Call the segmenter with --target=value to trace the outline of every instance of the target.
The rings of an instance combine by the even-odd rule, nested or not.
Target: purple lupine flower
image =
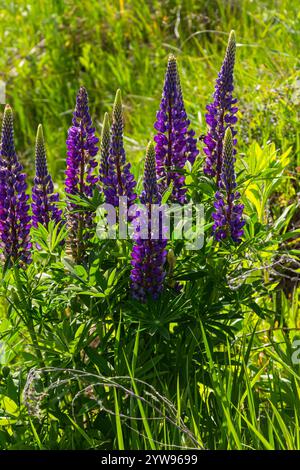
[[[147,148],[145,166],[144,179],[143,183],[144,189],[140,198],[141,203],[147,207],[148,217],[148,238],[141,237],[139,224],[136,225],[135,241],[131,255],[131,259],[132,268],[130,277],[131,281],[131,289],[134,298],[140,301],[145,302],[148,296],[156,300],[162,290],[165,276],[164,266],[167,254],[166,247],[167,241],[163,239],[163,230],[160,228],[159,239],[152,239],[151,234],[151,204],[159,204],[161,200],[157,184],[156,175],[155,150],[152,142],[150,142]]]
[[[29,197],[26,193],[27,186],[26,181],[26,175],[23,171],[23,167],[19,161],[15,150],[14,141],[13,116],[12,110],[10,106],[6,104],[2,126],[2,133],[0,155],[0,242],[2,259],[8,262],[15,263],[20,266],[24,267],[31,262],[30,222],[29,207],[28,201]]]
[[[203,150],[206,155],[206,159],[204,169],[205,174],[212,177],[216,177],[216,182],[218,187],[222,168],[222,161],[223,141],[226,129],[230,126],[233,137],[237,134],[234,125],[237,121],[236,114],[238,110],[236,105],[237,99],[232,97],[232,93],[234,89],[233,82],[233,74],[235,59],[236,43],[234,31],[231,31],[224,60],[216,81],[215,90],[213,97],[213,102],[207,106],[206,122],[208,126],[208,132],[204,139],[205,146]],[[237,143],[234,137],[233,146]],[[236,153],[235,148],[232,152]]]
[[[216,240],[220,241],[225,239],[231,237],[234,242],[240,243],[244,232],[243,227],[246,224],[242,217],[244,205],[236,202],[240,199],[240,193],[235,191],[236,183],[234,164],[235,159],[233,155],[233,141],[232,132],[229,126],[225,133],[222,159],[223,163],[219,186],[219,190],[215,193],[215,202],[214,204],[215,210],[212,216],[214,220],[213,231]]]
[[[100,155],[99,176],[99,180],[103,185],[105,179],[108,176],[109,164],[110,140],[111,142],[110,135],[110,125],[109,120],[108,113],[105,113],[102,128],[100,144]]]
[[[95,131],[89,111],[87,92],[84,87],[80,87],[77,97],[75,110],[73,115],[72,126],[68,131],[67,146],[67,164],[65,184],[67,195],[71,195],[87,197],[91,197],[95,186],[98,180],[94,173],[97,163],[95,157],[98,151],[97,143],[98,139],[95,135]],[[67,216],[68,238],[67,246],[70,253],[76,262],[78,262],[85,257],[88,243],[92,235],[91,229],[93,226],[93,212],[86,210],[85,212],[79,205],[75,203],[69,198],[67,205]]]
[[[59,200],[59,194],[54,192],[54,187],[52,179],[48,171],[47,164],[46,150],[45,148],[42,125],[40,124],[38,127],[36,139],[35,156],[36,174],[34,180],[34,185],[32,189],[32,222],[34,227],[37,227],[39,223],[40,223],[47,228],[50,220],[54,220],[58,224],[61,220],[62,211],[58,209],[57,204],[56,204]]]
[[[190,124],[185,109],[177,66],[176,58],[171,54],[169,57],[160,107],[156,117],[155,128],[158,132],[154,138],[156,145],[155,149],[156,153],[157,173],[159,178],[159,190],[162,195],[173,182],[172,193],[170,197],[171,201],[182,203],[186,202],[186,192],[184,171],[183,168],[188,160],[192,165],[199,152],[196,146],[195,132],[189,128]]]
[[[111,134],[109,157],[109,165],[107,177],[103,179],[105,197],[107,202],[115,207],[119,207],[119,196],[127,196],[128,209],[133,205],[136,198],[135,188],[136,184],[133,174],[131,172],[131,164],[126,162],[126,157],[123,142],[123,131],[124,125],[122,107],[122,102],[121,91],[117,89],[113,110],[112,122],[110,134]]]

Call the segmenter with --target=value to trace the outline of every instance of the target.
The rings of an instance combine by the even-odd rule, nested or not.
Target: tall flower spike
[[[156,172],[155,151],[153,143],[151,142],[147,146],[143,185],[144,188],[140,198],[141,203],[145,205],[147,209],[148,221],[148,239],[142,238],[140,234],[140,228],[138,224],[136,225],[135,240],[131,256],[131,260],[132,268],[130,277],[132,294],[134,298],[142,302],[146,301],[148,297],[156,299],[162,291],[165,275],[164,266],[167,254],[166,247],[167,241],[163,239],[163,230],[160,228],[159,239],[152,239],[151,220],[151,204],[160,204],[161,198],[158,189],[156,177]]]
[[[14,263],[22,267],[31,262],[30,220],[28,199],[29,197],[26,193],[26,176],[16,154],[14,143],[13,116],[12,110],[10,106],[6,105],[3,118],[0,157],[0,245],[2,252],[1,254],[4,261]]]
[[[98,180],[94,173],[97,163],[95,157],[98,151],[97,143],[98,139],[95,135],[95,131],[89,111],[88,102],[88,96],[84,87],[80,87],[77,97],[75,110],[73,115],[72,126],[68,131],[67,146],[67,164],[65,185],[67,195],[71,195],[87,197],[91,197],[95,186]],[[90,239],[93,234],[91,230],[93,226],[93,212],[85,210],[69,198],[67,205],[67,217],[68,235],[67,247],[75,262],[79,262],[85,259]]]
[[[204,169],[205,174],[212,177],[216,177],[216,182],[218,187],[222,168],[222,163],[223,141],[226,128],[231,127],[233,137],[237,134],[234,125],[237,121],[236,115],[238,108],[236,107],[237,99],[232,97],[232,93],[234,89],[233,82],[233,74],[235,59],[236,43],[234,31],[231,31],[224,60],[216,81],[215,90],[213,97],[213,102],[207,106],[206,120],[208,127],[208,132],[204,139],[205,147],[203,149],[206,155],[206,159]],[[233,146],[237,143],[234,137]],[[234,148],[233,152],[235,155],[236,151]]]
[[[123,132],[124,124],[123,117],[121,92],[119,89],[116,94],[115,100],[113,108],[113,113],[111,129],[111,138],[109,154],[109,166],[107,178],[104,179],[105,186],[104,191],[107,203],[111,204],[115,207],[119,207],[119,196],[127,196],[128,209],[133,205],[136,198],[135,188],[136,184],[134,177],[130,170],[132,165],[126,162],[126,157],[123,142]]]
[[[103,186],[105,186],[105,182],[108,175],[109,166],[109,162],[110,140],[111,142],[110,135],[110,125],[109,120],[108,113],[105,113],[102,128],[101,137],[100,156],[99,179]]]
[[[174,202],[184,203],[186,199],[185,177],[183,173],[183,169],[187,161],[193,164],[198,153],[196,146],[195,132],[189,128],[190,124],[185,109],[177,66],[176,58],[171,54],[169,57],[160,107],[156,117],[155,128],[158,132],[154,138],[156,145],[156,155],[157,171],[159,179],[159,188],[161,195],[173,182],[173,190],[170,198]]]
[[[242,217],[244,206],[236,202],[240,199],[240,193],[235,191],[236,186],[236,182],[234,166],[233,145],[232,131],[229,127],[225,132],[224,145],[222,159],[223,163],[220,181],[219,188],[215,195],[215,202],[214,204],[215,210],[212,216],[214,220],[213,231],[216,240],[220,241],[225,239],[231,237],[234,242],[240,243],[244,232],[243,227],[246,224]]]
[[[36,138],[35,155],[36,174],[34,180],[34,185],[32,189],[32,218],[33,226],[37,227],[39,223],[48,228],[49,221],[53,220],[58,224],[61,220],[62,211],[58,209],[56,204],[59,200],[59,194],[54,192],[54,187],[52,179],[48,172],[46,152],[42,127],[41,123],[38,127]]]

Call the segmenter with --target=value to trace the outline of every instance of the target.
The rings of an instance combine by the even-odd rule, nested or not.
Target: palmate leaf
[[[184,319],[186,320],[188,314],[191,310],[192,306],[190,299],[185,298],[184,294],[176,295],[170,291],[166,291],[163,296],[161,296],[155,301],[149,298],[146,304],[142,304],[137,301],[129,301],[124,311],[125,320],[128,320],[132,323],[139,323],[141,328],[146,330],[151,335],[158,333],[167,339],[169,336],[169,329],[170,323],[177,322]]]
[[[93,197],[88,197],[84,195],[76,195],[68,194],[68,200],[75,206],[74,210],[77,214],[77,212],[86,211],[96,212],[96,211],[100,205],[104,202],[104,197],[103,193],[99,191],[99,190],[96,186],[93,192]]]
[[[93,299],[95,304],[99,305],[103,304],[105,306],[108,301],[111,306],[121,301],[121,298],[128,296],[127,283],[128,285],[128,267],[121,268],[101,269],[98,263],[92,264],[89,269],[74,263],[70,258],[63,258],[63,264],[65,270],[72,280],[71,285],[69,282],[65,290],[81,298],[81,300],[88,308],[91,304]],[[106,311],[104,316],[109,313],[106,305]]]
[[[162,204],[166,204],[168,201],[173,191],[173,189],[174,185],[173,180],[165,191],[162,196],[162,200],[161,202]]]
[[[41,249],[47,253],[52,254],[55,252],[61,247],[64,240],[66,238],[67,232],[66,226],[62,222],[56,225],[55,221],[51,220],[48,225],[48,229],[39,223],[37,228],[32,227],[32,239],[33,243],[38,245],[39,249]]]

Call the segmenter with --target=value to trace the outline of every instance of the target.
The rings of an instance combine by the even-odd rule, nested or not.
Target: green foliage
[[[171,52],[177,54],[187,110],[199,135],[205,131],[204,112],[209,96],[213,93],[213,80],[220,66],[229,31],[234,28],[237,38],[237,61],[235,69],[235,79],[240,112],[239,137],[239,151],[244,153],[253,138],[262,143],[271,140],[284,151],[292,145],[294,158],[300,166],[298,109],[299,105],[298,55],[299,47],[299,18],[297,4],[287,0],[262,2],[246,0],[237,2],[186,0],[149,1],[143,0],[117,1],[77,0],[73,2],[40,0],[36,1],[20,0],[7,2],[0,11],[0,28],[2,40],[2,53],[0,59],[1,79],[7,83],[7,100],[15,111],[19,153],[23,153],[29,169],[33,166],[30,149],[33,145],[37,125],[42,122],[45,130],[51,174],[56,178],[64,175],[66,130],[70,124],[76,91],[83,83],[89,92],[92,115],[97,118],[96,126],[100,135],[100,124],[106,111],[110,112],[117,87],[121,88],[124,96],[126,132],[128,136],[125,143],[135,161],[139,163],[151,134],[160,97],[167,55]]]

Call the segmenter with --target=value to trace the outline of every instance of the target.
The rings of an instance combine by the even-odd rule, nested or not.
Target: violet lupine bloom
[[[0,155],[0,242],[2,259],[6,262],[17,264],[19,266],[24,267],[31,262],[30,222],[29,207],[28,201],[29,197],[26,193],[27,186],[26,181],[26,176],[16,154],[14,143],[13,114],[10,106],[6,104],[2,126],[2,133]]]
[[[37,227],[39,223],[40,223],[47,228],[50,220],[54,220],[58,224],[61,220],[62,211],[58,209],[56,204],[59,200],[59,194],[54,192],[54,187],[52,179],[48,172],[46,152],[44,141],[43,130],[42,125],[40,124],[37,131],[35,153],[36,161],[35,159],[36,173],[34,180],[34,185],[32,189],[32,222],[34,227]]]
[[[67,146],[67,164],[65,184],[67,195],[71,195],[87,197],[92,197],[94,188],[98,180],[94,173],[97,163],[95,157],[98,151],[97,143],[98,139],[95,135],[95,131],[89,111],[87,92],[84,87],[80,87],[77,97],[75,110],[73,115],[72,126],[68,131]],[[67,215],[68,237],[67,247],[75,262],[79,262],[85,258],[88,244],[92,234],[91,229],[93,226],[93,212],[84,209],[75,203],[69,198],[67,205]]]
[[[135,240],[131,257],[132,268],[130,277],[131,281],[131,289],[134,298],[142,302],[146,301],[148,297],[156,299],[162,291],[165,275],[164,266],[167,254],[166,247],[167,241],[163,239],[163,229],[160,230],[159,239],[152,239],[151,234],[151,204],[160,204],[161,198],[158,189],[156,177],[155,148],[151,141],[147,148],[143,183],[144,189],[140,198],[141,203],[147,207],[148,217],[148,239],[142,238],[139,233],[139,226],[136,227]]]
[[[174,184],[170,198],[172,202],[184,203],[186,200],[186,192],[184,171],[183,168],[188,160],[192,165],[199,152],[196,146],[195,132],[189,128],[190,124],[185,110],[179,76],[177,66],[176,58],[171,54],[168,59],[168,63],[160,106],[154,126],[158,132],[154,138],[156,145],[156,156],[157,172],[159,179],[159,190],[162,195],[172,182]]]
[[[137,196],[135,192],[136,183],[133,175],[130,170],[131,168],[131,164],[126,162],[126,157],[123,142],[123,133],[124,125],[122,107],[122,102],[121,91],[117,89],[113,110],[112,123],[110,132],[111,136],[109,155],[109,165],[107,177],[103,179],[104,187],[104,191],[106,202],[118,208],[119,204],[119,196],[126,196],[128,208],[132,206]]]
[[[100,157],[99,176],[99,180],[103,185],[105,179],[108,175],[109,166],[109,162],[110,142],[111,142],[110,135],[110,125],[109,120],[108,113],[105,113],[102,127],[100,145]]]
[[[206,121],[209,129],[207,134],[204,139],[205,146],[203,150],[206,155],[206,159],[204,169],[205,174],[212,177],[216,177],[216,182],[218,187],[222,168],[222,161],[223,141],[226,129],[230,126],[233,137],[237,134],[234,125],[237,121],[236,115],[238,108],[236,107],[237,99],[232,97],[232,93],[234,89],[233,82],[233,74],[235,59],[236,43],[234,31],[231,31],[224,60],[216,81],[215,90],[213,97],[213,102],[207,106]],[[236,145],[236,139],[233,139],[233,145]],[[232,152],[236,153],[235,148]]]
[[[234,164],[235,159],[233,155],[233,141],[232,132],[230,128],[225,131],[223,154],[222,157],[223,161],[222,170],[219,186],[219,190],[215,193],[215,202],[214,204],[215,210],[212,216],[214,220],[213,231],[216,240],[220,241],[225,239],[231,237],[234,242],[240,243],[244,232],[243,227],[246,224],[242,217],[244,205],[236,202],[240,199],[240,193],[235,191],[236,183]]]

